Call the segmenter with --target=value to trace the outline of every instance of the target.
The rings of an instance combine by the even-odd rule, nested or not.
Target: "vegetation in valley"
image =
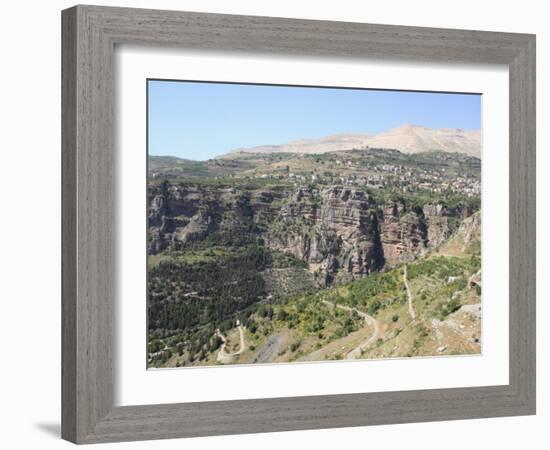
[[[371,149],[306,155],[288,154],[242,154],[217,160],[192,161],[163,157],[149,159],[148,362],[150,367],[327,360],[480,353],[480,314],[477,309],[481,298],[479,222],[479,158],[438,152],[407,155],[396,151]]]

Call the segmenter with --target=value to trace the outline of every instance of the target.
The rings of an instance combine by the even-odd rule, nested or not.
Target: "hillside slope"
[[[157,157],[150,158],[148,192],[148,290],[149,364],[152,368],[191,365],[277,362],[474,353],[480,352],[480,159],[457,153],[429,152],[406,154],[396,150],[366,149],[315,154],[277,153],[245,153],[221,160],[197,161]]]
[[[446,355],[478,354],[481,350],[481,295],[479,237],[479,212],[465,221],[452,236],[423,256],[409,263],[320,291],[293,294],[276,301],[254,303],[236,315],[237,320],[222,323],[224,338],[223,344],[215,338],[218,331],[210,330],[202,346],[179,345],[194,336],[185,333],[153,338],[150,344],[166,350],[153,355],[151,365],[157,367],[222,364],[239,364],[354,359],[368,359]],[[452,243],[453,256],[445,254]],[[228,357],[225,347],[229,347],[232,356]]]

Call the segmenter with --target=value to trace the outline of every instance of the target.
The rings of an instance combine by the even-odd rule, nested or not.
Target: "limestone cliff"
[[[151,255],[166,249],[177,249],[205,239],[223,239],[236,246],[244,239],[252,237],[273,251],[291,254],[305,263],[305,267],[318,284],[325,286],[350,280],[384,268],[413,260],[424,254],[429,248],[437,246],[452,234],[451,219],[462,218],[464,211],[450,210],[439,204],[420,207],[401,201],[379,203],[361,190],[338,186],[326,187],[322,189],[309,186],[280,186],[268,188],[240,188],[176,184],[164,183],[149,188],[149,223],[148,250]]]

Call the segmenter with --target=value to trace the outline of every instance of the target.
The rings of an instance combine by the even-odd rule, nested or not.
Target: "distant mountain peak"
[[[236,149],[230,152],[253,153],[302,153],[307,154],[322,153],[354,149],[369,148],[382,148],[395,149],[405,153],[418,153],[438,150],[448,152],[455,152],[480,157],[481,153],[481,135],[480,130],[465,130],[458,128],[450,128],[432,129],[419,125],[405,124],[378,134],[342,133],[326,136],[316,139],[303,139],[277,145],[268,145]]]
[[[403,125],[390,129],[390,131],[396,130],[409,131],[417,129],[427,130],[431,129],[429,128],[424,126],[413,124],[403,124]]]

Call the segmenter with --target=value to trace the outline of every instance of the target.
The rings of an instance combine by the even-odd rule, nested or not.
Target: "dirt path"
[[[338,304],[335,305],[325,300],[322,301],[328,305],[332,305],[349,312],[355,311],[363,320],[367,325],[370,324],[373,326],[374,330],[371,336],[367,339],[351,350],[346,354],[346,359],[358,359],[366,349],[382,335],[380,322],[378,321],[368,314],[358,310],[358,309]]]
[[[406,288],[408,300],[408,312],[412,319],[415,319],[415,312],[413,307],[413,303],[412,294],[408,283],[407,274],[407,267],[406,265],[404,266],[403,279]]]
[[[226,339],[224,335],[219,330],[216,330],[216,334],[221,338],[222,342],[217,357],[217,361],[225,364],[227,363],[231,363],[235,357],[242,353],[245,349],[245,345],[244,330],[242,325],[238,323],[237,327],[240,334],[240,345],[239,350],[233,353],[227,353],[225,349],[226,343]]]

